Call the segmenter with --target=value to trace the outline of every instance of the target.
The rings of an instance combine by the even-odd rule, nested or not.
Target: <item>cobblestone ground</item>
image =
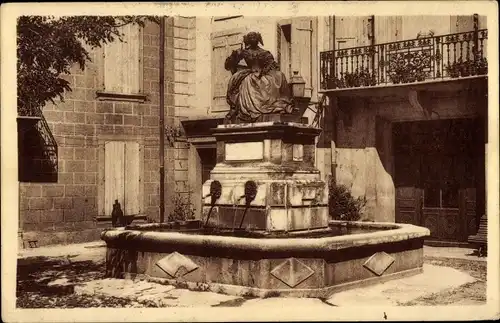
[[[78,256],[56,257],[32,257],[18,260],[17,287],[17,308],[66,308],[111,307],[119,308],[130,307],[175,307],[198,306],[231,307],[258,305],[278,302],[282,306],[291,302],[295,304],[293,300],[281,299],[251,299],[208,292],[193,292],[182,289],[176,289],[171,286],[145,282],[133,282],[122,280],[104,278],[105,266],[102,258],[96,257],[90,261]],[[470,275],[478,280],[458,287],[441,290],[440,292],[423,296],[400,305],[466,305],[483,304],[486,299],[486,262],[463,259],[458,259],[426,257],[425,262],[430,265],[451,267]],[[321,300],[309,299],[301,299],[301,304],[305,306],[331,306]]]
[[[17,308],[77,308],[100,307],[143,307],[230,306],[245,302],[244,298],[231,296],[208,292],[193,292],[182,289],[176,289],[172,286],[158,284],[146,282],[135,282],[119,279],[108,279],[104,277],[105,265],[103,261],[86,260],[82,261],[72,261],[75,257],[34,257],[25,259],[18,259],[17,286]]]
[[[441,291],[441,292],[425,296],[419,298],[403,304],[407,306],[416,305],[481,305],[486,303],[486,285],[487,261],[477,261],[461,259],[442,258],[432,257],[426,257],[425,262],[434,265],[451,267],[466,273],[475,278],[477,280],[471,283],[465,284],[459,287]]]

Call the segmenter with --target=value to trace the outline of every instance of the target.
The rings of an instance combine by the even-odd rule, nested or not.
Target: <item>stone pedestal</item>
[[[320,172],[315,167],[315,138],[321,130],[299,122],[285,121],[287,116],[269,116],[266,121],[244,124],[220,125],[213,131],[217,141],[217,164],[211,173],[211,177],[203,186],[203,221],[207,221],[208,226],[223,228],[240,228],[250,230],[287,231],[322,228],[328,227],[328,185],[320,179]]]

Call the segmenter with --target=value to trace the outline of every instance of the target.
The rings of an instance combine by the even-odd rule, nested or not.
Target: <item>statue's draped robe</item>
[[[227,95],[227,101],[233,111],[235,110],[240,119],[246,121],[254,121],[263,114],[280,113],[293,113],[293,105],[290,94],[290,90],[285,75],[279,69],[272,55],[269,51],[259,48],[255,49],[246,49],[241,51],[241,56],[234,53],[226,59],[225,68],[232,71],[233,74],[229,81]],[[248,67],[240,71],[236,71],[236,67],[241,59],[244,59]]]

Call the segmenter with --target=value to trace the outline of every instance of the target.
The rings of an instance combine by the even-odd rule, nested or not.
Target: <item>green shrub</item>
[[[329,213],[332,219],[334,220],[355,221],[359,221],[364,207],[366,204],[366,199],[363,197],[354,198],[346,187],[342,185],[336,185],[332,182],[330,182],[329,189]]]

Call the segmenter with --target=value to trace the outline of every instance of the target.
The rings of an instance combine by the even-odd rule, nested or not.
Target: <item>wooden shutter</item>
[[[450,32],[453,33],[457,33],[473,31],[474,29],[473,19],[473,15],[466,15],[462,16],[451,16],[450,21]]]
[[[402,16],[376,16],[374,21],[375,33],[375,43],[378,44],[397,41],[402,40]]]
[[[291,26],[292,20],[286,19],[287,20],[282,20],[278,23],[277,32],[277,55],[276,60],[280,67],[280,71],[285,75],[289,82],[292,75],[292,54],[291,31]]]
[[[292,75],[296,70],[304,78],[306,90],[305,96],[310,97],[312,92],[312,43],[313,21],[311,17],[298,17],[292,19],[292,30],[291,34],[292,52]]]
[[[127,142],[125,146],[125,194],[125,204],[123,207],[125,215],[137,215],[141,212],[140,207],[139,199],[140,193],[140,167],[139,163],[140,149],[138,142]]]
[[[422,15],[420,16],[403,16],[402,19],[403,40],[408,39],[415,39],[419,33],[428,34],[432,30],[434,33],[434,35],[444,35],[450,33],[449,16],[442,16]]]
[[[335,18],[335,49],[349,48],[361,46],[365,46],[370,44],[369,34],[370,24],[370,16],[339,16]]]
[[[104,188],[105,196],[104,203],[105,215],[111,216],[112,208],[115,200],[118,200],[122,207],[122,211],[124,208],[124,204],[125,194],[124,190],[125,184],[124,178],[125,178],[124,170],[125,154],[125,142],[111,141],[105,143],[105,179]]]
[[[283,49],[282,42],[282,32],[281,25],[279,24],[277,24],[277,48],[276,61],[278,65],[280,68],[281,70],[281,53]]]
[[[117,39],[112,43],[105,45],[104,52],[104,90],[110,92],[129,94],[140,92],[141,68],[140,52],[141,42],[141,32],[139,26],[130,24],[120,28],[124,34],[122,43]]]
[[[212,106],[211,108],[212,112],[219,112],[228,111],[229,107],[226,101],[227,88],[229,80],[231,76],[231,72],[225,70],[224,65],[226,58],[230,55],[232,51],[241,47],[243,40],[243,36],[246,31],[246,28],[239,28],[213,33],[211,35],[212,51],[211,65],[212,71]]]
[[[141,78],[139,76],[141,69],[140,65],[141,63],[140,53],[141,51],[140,49],[142,36],[140,27],[136,25],[128,25],[129,29],[128,31],[129,35],[129,43],[124,45],[128,48],[128,53],[126,57],[126,67],[124,72],[126,88],[124,89],[125,93],[139,93],[141,88],[140,83]]]

